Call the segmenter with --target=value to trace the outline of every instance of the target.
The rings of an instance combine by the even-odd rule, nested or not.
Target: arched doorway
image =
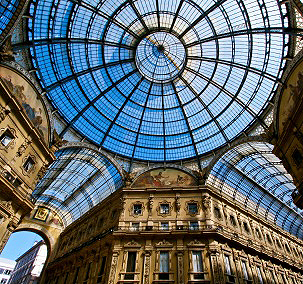
[[[15,266],[9,272],[7,268],[4,273],[9,274],[10,278],[9,279],[10,283],[19,283],[24,281],[27,283],[38,283],[39,280],[44,268],[50,254],[50,245],[49,241],[47,237],[41,233],[34,230],[26,229],[16,230],[10,237],[5,247],[0,256],[3,260],[3,262],[15,261]],[[0,280],[5,281],[0,283],[8,283],[8,280]]]

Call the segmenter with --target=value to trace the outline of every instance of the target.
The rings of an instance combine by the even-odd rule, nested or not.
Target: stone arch
[[[46,244],[48,249],[48,257],[53,250],[54,250],[55,242],[56,242],[54,238],[48,231],[46,228],[40,225],[34,223],[26,222],[23,223],[23,220],[22,222],[18,227],[13,233],[16,233],[22,231],[29,231],[37,234],[41,237],[42,237]]]

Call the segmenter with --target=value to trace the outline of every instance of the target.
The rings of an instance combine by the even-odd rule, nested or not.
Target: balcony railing
[[[157,231],[161,232],[166,233],[174,231],[195,232],[202,231],[218,231],[218,226],[212,225],[203,225],[197,226],[185,225],[181,225],[165,227],[156,225],[154,226],[141,226],[137,227],[127,226],[121,226],[114,228],[115,233],[116,232],[148,232],[152,231],[153,232]]]

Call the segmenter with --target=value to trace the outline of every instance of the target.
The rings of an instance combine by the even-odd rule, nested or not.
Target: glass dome
[[[263,124],[262,114],[273,95],[285,64],[282,58],[288,54],[289,35],[282,33],[289,26],[286,7],[275,0],[254,0],[250,1],[236,0],[222,1],[180,0],[113,0],[97,1],[37,0],[30,5],[30,13],[33,17],[28,21],[28,36],[32,44],[31,51],[34,67],[38,69],[38,75],[52,103],[67,123],[61,137],[72,127],[98,146],[127,157],[141,160],[164,161],[187,159],[208,153],[232,141],[256,122]]]

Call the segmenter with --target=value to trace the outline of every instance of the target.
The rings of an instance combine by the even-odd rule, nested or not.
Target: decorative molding
[[[114,284],[115,277],[116,275],[116,271],[117,267],[118,259],[119,252],[114,251],[113,253],[111,266],[110,270],[108,283],[110,284]]]
[[[184,284],[184,252],[182,251],[178,251],[177,254],[177,274],[178,278],[177,283],[180,284]]]
[[[173,244],[169,242],[164,239],[161,241],[159,242],[154,246],[158,248],[160,247],[161,248],[172,248],[173,246]]]
[[[173,208],[171,204],[172,203],[165,200],[161,201],[163,202],[159,202],[157,207],[156,210],[158,214],[158,216],[167,217],[167,216],[171,216]],[[161,205],[165,205],[163,204],[167,204],[169,209],[168,208],[168,213],[161,212]]]
[[[186,245],[188,246],[186,247],[205,247],[205,244],[201,242],[196,239],[195,239]]]
[[[144,260],[144,270],[143,274],[144,272],[143,279],[143,284],[148,284],[150,283],[149,278],[150,272],[151,256],[151,252],[149,251],[145,251]]]
[[[10,112],[11,111],[5,108],[7,107],[3,107],[0,103],[0,123],[3,121]]]
[[[131,204],[129,208],[129,215],[135,218],[137,218],[144,215],[143,214],[143,213],[145,209],[144,203],[140,201],[138,201],[131,203]],[[134,210],[134,206],[136,205],[141,205],[141,214],[135,214]]]
[[[13,213],[12,201],[0,201],[0,210],[1,208],[3,212],[4,210],[8,216],[12,215]]]
[[[5,150],[7,153],[9,150],[9,148],[12,149],[15,147],[16,143],[16,141],[18,137],[16,134],[16,131],[13,127],[12,129],[9,125],[5,128],[1,128],[0,131],[0,135],[1,135],[7,130],[9,130],[14,137],[9,143],[7,146],[4,146],[0,141],[0,148],[1,150]],[[0,111],[0,117],[1,115],[1,110]],[[1,120],[0,122],[1,124]],[[0,107],[1,108],[1,105]]]
[[[32,141],[26,138],[25,138],[24,142],[20,145],[16,153],[16,157],[18,157],[22,156],[22,155],[28,147],[32,142]]]
[[[141,245],[137,242],[134,240],[132,240],[123,246],[126,248],[141,248]]]
[[[194,200],[189,200],[191,201],[187,201],[186,204],[186,205],[184,209],[186,212],[186,214],[192,216],[190,217],[194,217],[200,214],[200,212],[199,212],[201,208],[201,207],[198,201]],[[197,211],[198,212],[194,213],[189,212],[188,207],[188,206],[190,203],[198,205],[197,206]]]

